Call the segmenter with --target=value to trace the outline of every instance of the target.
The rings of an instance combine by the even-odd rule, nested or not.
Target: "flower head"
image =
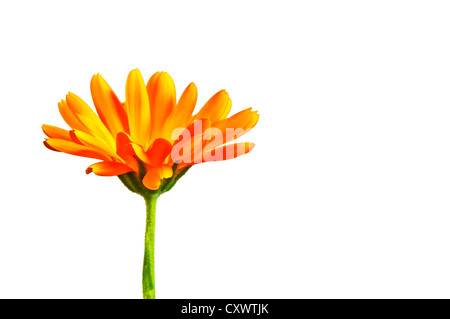
[[[222,90],[210,98],[197,114],[193,114],[197,99],[197,89],[194,83],[189,84],[177,102],[174,82],[167,72],[157,72],[151,77],[146,86],[139,69],[130,71],[126,82],[125,102],[121,102],[105,80],[98,74],[92,77],[90,88],[96,113],[77,95],[70,93],[58,104],[61,115],[71,129],[67,130],[45,124],[41,127],[48,137],[43,144],[49,149],[75,155],[102,160],[89,166],[85,172],[103,176],[123,176],[128,173],[138,177],[147,190],[159,190],[163,181],[173,181],[175,177],[180,178],[188,168],[197,163],[230,159],[247,153],[253,149],[254,143],[241,143],[227,144],[245,133],[256,125],[260,116],[249,108],[228,117],[231,107],[231,101],[226,91]]]

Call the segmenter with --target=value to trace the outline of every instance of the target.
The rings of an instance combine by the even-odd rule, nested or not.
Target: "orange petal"
[[[161,179],[160,173],[158,167],[150,167],[147,171],[147,172],[142,181],[143,185],[147,188],[151,190],[156,190],[160,187]]]
[[[42,129],[44,133],[45,134],[49,137],[51,138],[55,138],[70,141],[72,141],[70,134],[70,132],[64,129],[62,129],[58,127],[53,126],[44,124],[43,126],[42,124]]]
[[[139,165],[135,157],[135,153],[131,144],[131,140],[128,134],[127,134],[123,132],[119,132],[116,137],[116,147],[117,151],[116,152],[119,157],[130,167],[134,169],[132,171],[139,172]]]
[[[196,105],[198,95],[198,91],[196,86],[192,81],[187,87],[181,96],[176,106],[176,118],[174,123],[180,127],[186,127],[191,117]]]
[[[69,108],[66,101],[64,100],[60,100],[62,101],[58,103],[58,108],[61,115],[64,120],[71,128],[79,130],[84,130],[84,131],[88,130],[86,128]]]
[[[124,174],[129,172],[133,170],[128,166],[122,163],[118,162],[112,162],[108,161],[106,162],[101,162],[90,165],[86,170],[86,174],[88,174],[92,172],[97,175],[102,176],[115,176]]]
[[[190,83],[181,96],[178,102],[169,116],[164,127],[164,133],[162,137],[169,140],[171,139],[173,130],[179,128],[183,128],[187,126],[191,119],[196,103],[198,94],[197,89],[194,83]]]
[[[129,73],[126,84],[126,99],[129,121],[130,135],[134,142],[138,143],[146,148],[149,143],[151,116],[150,111],[149,101],[144,81],[139,70],[135,69]]]
[[[251,107],[237,113],[225,120],[224,127],[229,128],[242,128],[245,130],[251,127],[255,126],[259,119],[259,114],[257,114],[257,111],[251,111],[252,109]],[[216,127],[220,127],[221,123],[217,123]]]
[[[75,134],[75,130],[70,130],[69,133],[72,140],[74,142],[81,145],[84,145],[77,137]]]
[[[151,147],[147,153],[148,156],[150,161],[149,164],[153,166],[158,166],[162,164],[168,155],[169,155],[172,148],[172,144],[168,141],[164,139],[160,138],[157,138],[153,143]]]
[[[227,117],[231,109],[231,100],[228,94],[225,90],[221,90],[211,97],[207,102],[201,109],[194,117],[194,119],[209,118],[212,124]]]
[[[121,131],[129,132],[129,128],[127,116],[122,104],[106,81],[99,74],[92,76],[90,87],[91,87],[91,93],[93,100],[95,106],[101,120],[104,123],[114,136]]]
[[[132,146],[134,152],[139,159],[145,163],[150,165],[151,160],[148,155],[148,153],[143,150],[142,146],[139,146],[141,145],[134,143],[129,144]]]
[[[48,144],[46,140],[43,142],[43,143],[45,147],[51,150],[56,152],[60,152],[60,151],[52,147]]]
[[[252,128],[256,125],[259,119],[259,114],[257,114],[257,111],[251,111],[252,108],[249,108],[239,112],[228,118],[215,123],[214,127],[215,127],[222,131],[223,143],[227,143],[241,136],[246,133]]]
[[[139,169],[139,164],[135,157],[130,155],[126,156],[123,156],[122,158],[126,165],[128,165],[134,172],[139,173],[140,167]]]
[[[109,145],[113,148],[115,147],[115,142],[113,137],[109,131],[93,110],[79,97],[70,92],[66,97],[67,104],[69,108],[79,121],[83,124],[86,129],[79,129],[82,131],[102,139]]]
[[[110,145],[109,145],[101,139],[93,136],[81,131],[75,130],[74,129],[73,133],[78,141],[87,146],[100,153],[108,154],[109,156],[114,157],[115,157],[116,153],[115,154],[115,149],[111,149]]]
[[[128,134],[127,134],[123,132],[119,132],[116,136],[116,152],[119,156],[130,155],[134,155],[134,153],[133,149],[131,145],[131,140]]]
[[[162,136],[164,132],[164,127],[169,114],[171,114],[176,102],[176,96],[175,85],[169,74],[165,72],[157,72],[151,77],[146,86],[148,94],[151,113],[151,134],[152,140]]]
[[[220,161],[225,160],[232,159],[237,157],[248,153],[254,148],[255,144],[247,142],[237,143],[222,146],[214,149],[210,151],[205,151],[203,154],[203,162],[216,161]]]
[[[171,178],[173,175],[173,170],[171,165],[162,165],[161,167],[160,165],[160,170],[159,170],[161,178],[168,179],[166,178]]]
[[[52,149],[74,155],[85,157],[98,159],[105,160],[111,160],[108,156],[102,153],[97,152],[86,146],[77,144],[73,142],[60,139],[50,138],[45,141],[45,145]]]
[[[162,165],[157,167],[151,166],[149,167],[146,174],[143,179],[142,182],[146,188],[153,190],[157,190],[160,186],[161,182],[161,180],[167,178],[171,178],[173,175],[173,171],[171,165]]]
[[[145,163],[152,166],[157,166],[161,165],[170,153],[172,147],[171,143],[166,140],[158,138],[154,141],[152,145],[148,151],[144,151],[142,147],[135,143],[130,143],[137,157]]]

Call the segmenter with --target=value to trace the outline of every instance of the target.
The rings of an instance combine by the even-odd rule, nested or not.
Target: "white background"
[[[125,189],[118,179],[83,174],[92,160],[51,152],[42,145],[41,123],[66,127],[58,112],[57,103],[70,90],[92,104],[89,89],[90,77],[99,71],[123,101],[127,72],[138,67],[147,80],[155,71],[168,71],[176,82],[178,96],[192,80],[199,88],[199,107],[219,89],[227,89],[233,101],[232,114],[250,106],[260,111],[260,121],[254,130],[239,140],[257,143],[252,153],[233,161],[197,165],[158,201],[156,233],[156,283],[159,298],[450,298],[450,4],[446,1],[75,1],[2,1],[0,5],[1,174],[0,227],[0,298],[140,298],[145,216],[143,199]]]

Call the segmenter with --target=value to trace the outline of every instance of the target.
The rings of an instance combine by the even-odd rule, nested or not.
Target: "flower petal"
[[[161,178],[158,167],[149,167],[142,181],[143,185],[147,188],[151,190],[156,190],[160,187],[161,179]]]
[[[228,94],[225,90],[221,90],[211,97],[206,103],[194,117],[193,119],[208,118],[214,126],[214,123],[227,117],[231,109],[231,100]]]
[[[153,143],[151,147],[147,153],[148,156],[150,161],[149,164],[153,166],[157,166],[161,165],[170,153],[172,148],[172,144],[168,141],[164,139],[160,138],[157,138]]]
[[[222,145],[236,139],[246,133],[252,128],[256,125],[259,119],[259,114],[257,114],[257,111],[251,111],[252,108],[249,108],[239,112],[228,118],[215,123],[214,127],[218,129],[222,132],[222,136],[221,136],[223,140]],[[209,144],[209,141],[205,142],[205,146]]]
[[[141,145],[134,143],[129,144],[132,146],[134,152],[139,159],[145,163],[150,165],[151,160],[150,159],[147,153],[147,152],[144,151]]]
[[[79,130],[87,131],[87,128],[80,121],[70,109],[67,104],[68,103],[64,100],[60,100],[62,101],[58,103],[58,108],[61,115],[64,120],[71,128]]]
[[[171,178],[173,175],[173,171],[171,165],[160,165],[160,166],[153,167],[155,166],[150,166],[147,171],[147,172],[142,181],[143,185],[147,188],[153,190],[157,190],[160,186],[162,178],[163,179],[167,178]]]
[[[102,153],[96,151],[86,146],[78,144],[73,142],[60,139],[52,138],[48,138],[44,143],[48,148],[58,151],[63,152],[74,155],[85,157],[98,159],[105,160],[111,160],[108,156]]]
[[[162,137],[170,141],[172,134],[173,130],[179,128],[185,128],[189,123],[192,117],[193,112],[196,104],[198,94],[197,89],[194,83],[190,83],[181,96],[178,102],[169,116],[164,127],[164,133]]]
[[[108,155],[112,157],[116,157],[115,150],[116,149],[113,149],[106,143],[103,140],[96,137],[90,135],[84,132],[76,130],[74,130],[73,133],[78,141],[87,146],[100,153],[103,153]]]
[[[113,148],[115,147],[115,142],[113,137],[102,121],[99,118],[95,112],[79,97],[70,92],[66,97],[67,104],[69,108],[79,121],[84,125],[85,129],[81,129],[79,130],[92,135],[102,139],[109,145]]]
[[[129,126],[130,130],[130,135],[133,141],[141,145],[146,148],[149,143],[151,116],[148,96],[143,78],[139,70],[135,69],[129,73],[126,84],[126,101],[128,113]]]
[[[176,103],[176,93],[174,81],[167,72],[157,72],[151,77],[146,86],[148,94],[151,114],[151,136],[152,140],[163,136],[165,123],[168,117],[171,113]]]
[[[115,137],[119,131],[129,132],[129,126],[126,112],[123,108],[122,104],[106,81],[102,77],[100,74],[92,76],[90,87],[91,85],[91,93],[94,104],[101,120]]]
[[[131,140],[128,134],[127,134],[123,132],[119,132],[116,136],[116,151],[117,155],[121,156],[130,155],[134,155],[134,153],[133,149],[131,145]]]
[[[139,173],[139,165],[135,157],[135,153],[131,144],[132,143],[130,138],[129,135],[123,132],[119,132],[116,137],[116,151],[117,155],[130,167],[134,169],[132,170]]]
[[[124,174],[129,172],[133,170],[131,168],[125,164],[118,162],[112,162],[108,161],[106,162],[101,162],[90,165],[86,170],[86,174],[88,174],[92,172],[97,175],[100,176],[115,176]]]
[[[42,129],[44,133],[45,134],[49,137],[51,138],[55,138],[70,141],[72,141],[72,139],[70,135],[70,132],[64,129],[50,125],[44,125],[46,124],[42,125]]]
[[[160,174],[161,178],[168,179],[166,178],[171,178],[173,176],[173,172],[172,165],[164,165],[160,166]]]

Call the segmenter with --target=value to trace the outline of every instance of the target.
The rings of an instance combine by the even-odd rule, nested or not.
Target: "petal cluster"
[[[126,81],[125,101],[121,102],[106,81],[98,74],[92,77],[90,88],[96,113],[78,96],[69,92],[58,105],[61,116],[71,129],[67,130],[49,125],[43,125],[42,129],[47,136],[43,144],[51,150],[101,160],[89,166],[85,172],[103,176],[115,176],[133,172],[143,176],[142,182],[145,187],[151,190],[158,190],[163,179],[171,178],[174,173],[173,166],[177,162],[175,173],[197,163],[230,159],[248,153],[254,147],[253,143],[229,143],[247,132],[256,125],[260,116],[250,108],[228,117],[231,109],[231,100],[227,92],[222,90],[213,95],[197,113],[193,114],[197,99],[197,89],[194,83],[189,84],[177,102],[175,84],[167,72],[157,72],[145,83],[140,71],[136,69],[130,72]]]

